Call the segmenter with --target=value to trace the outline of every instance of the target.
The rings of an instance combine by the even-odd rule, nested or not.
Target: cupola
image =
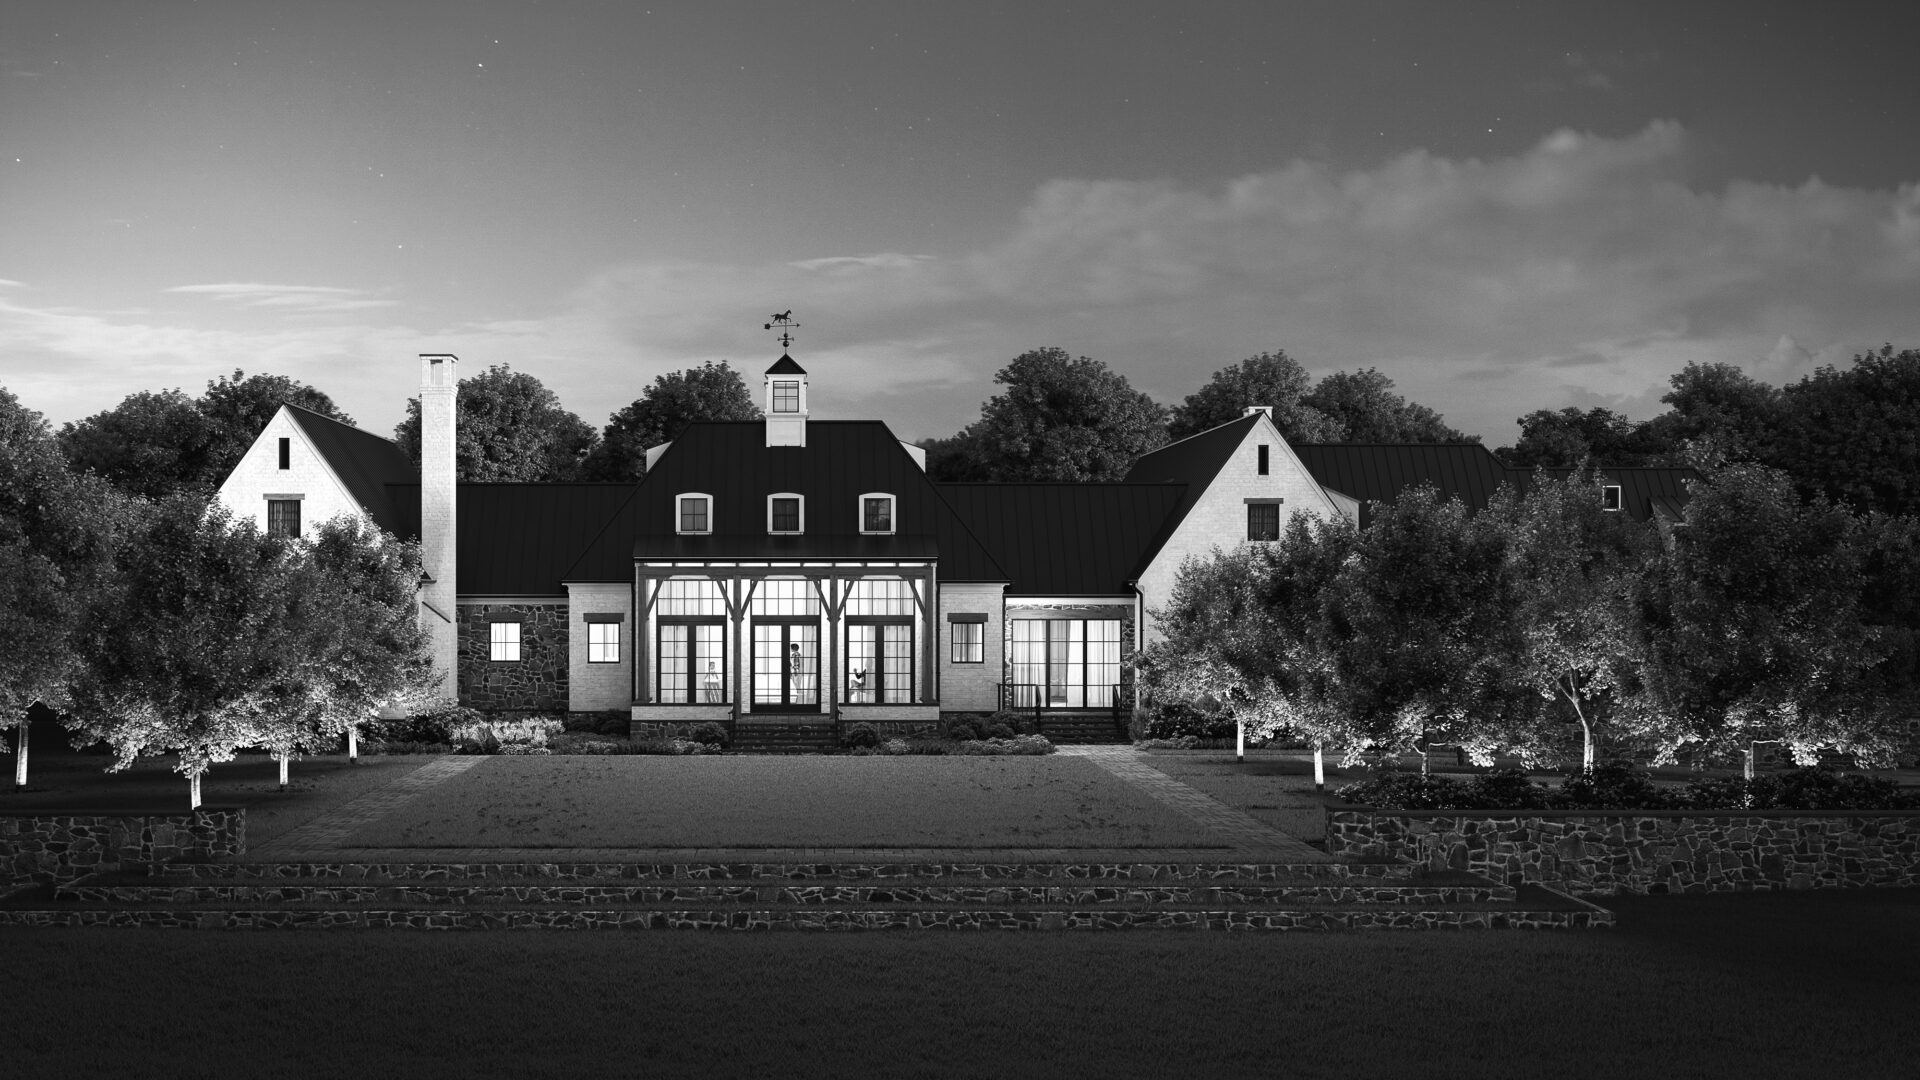
[[[807,372],[788,355],[784,354],[765,372],[765,426],[767,446],[806,446],[807,394]]]

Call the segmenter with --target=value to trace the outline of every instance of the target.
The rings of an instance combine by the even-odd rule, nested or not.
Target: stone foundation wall
[[[1390,856],[1433,868],[1473,871],[1508,884],[1544,884],[1577,895],[1739,891],[1920,884],[1920,811],[1845,812],[1672,812],[1653,815],[1591,811],[1533,812],[1526,814],[1390,811],[1346,807],[1328,813],[1327,851],[1338,856]]]
[[[245,854],[245,808],[204,806],[197,812],[174,814],[131,814],[71,812],[62,814],[0,813],[0,892],[30,882],[61,884],[91,873],[180,859],[203,860]]]
[[[484,711],[519,710],[565,712],[569,706],[569,629],[566,603],[525,603],[517,604],[461,604],[458,610],[459,704]],[[520,661],[492,661],[490,623],[504,617],[516,617],[521,624]]]

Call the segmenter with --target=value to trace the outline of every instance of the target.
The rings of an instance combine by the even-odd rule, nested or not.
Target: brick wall
[[[636,646],[634,621],[631,612],[631,588],[623,583],[569,583],[567,621],[569,641],[568,709],[577,712],[627,710],[633,703],[633,666]],[[622,612],[627,616],[620,624],[619,659],[617,663],[593,663],[589,661],[587,614]]]
[[[459,654],[459,704],[488,711],[508,710],[567,711],[569,707],[569,658],[570,642],[569,605],[561,602],[462,605],[458,608]],[[500,616],[515,616],[521,623],[520,661],[491,661],[491,623]]]
[[[943,711],[992,711],[996,706],[996,686],[1003,678],[1005,651],[1004,624],[1001,617],[1003,584],[941,584],[940,589],[940,621],[937,659],[940,684],[940,706]],[[952,663],[952,624],[949,620],[954,613],[986,613],[988,620],[982,627],[983,636],[982,663]]]

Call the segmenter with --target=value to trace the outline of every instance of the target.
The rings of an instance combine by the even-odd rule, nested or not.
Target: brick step
[[[44,886],[0,900],[0,925],[95,926],[220,929],[320,928],[502,929],[718,929],[743,930],[1016,929],[1064,930],[1077,929],[1310,930],[1500,928],[1598,928],[1612,926],[1612,915],[1595,905],[1524,885],[1512,901],[1423,905],[1367,904],[1301,904],[1235,907],[1171,904],[1095,907],[1014,904],[969,906],[935,904],[775,905],[652,903],[611,904],[595,907],[510,905],[420,906],[387,903],[364,906],[286,903],[265,907],[234,904],[57,905]]]
[[[172,863],[155,875],[121,874],[123,880],[202,881],[308,879],[347,881],[370,879],[448,882],[491,881],[557,884],[573,881],[736,881],[761,883],[931,879],[985,881],[1012,880],[1102,884],[1301,881],[1423,881],[1454,885],[1485,880],[1465,871],[1430,871],[1406,862],[1377,859],[1351,859],[1334,862],[1294,863],[1085,859],[1005,859],[983,854],[982,859],[967,862],[889,858],[787,859],[776,858],[728,861],[535,861],[489,862],[298,861],[250,860]]]
[[[55,902],[85,905],[197,904],[486,905],[772,904],[818,906],[928,904],[975,906],[1019,905],[1087,907],[1163,904],[1234,907],[1285,904],[1351,904],[1446,905],[1513,901],[1514,889],[1478,878],[1460,882],[1360,879],[1345,883],[1316,879],[1259,882],[1215,881],[1199,884],[953,879],[928,878],[881,881],[793,881],[765,883],[685,879],[645,882],[593,879],[560,882],[426,882],[404,879],[344,881],[336,878],[213,881],[201,879],[99,875],[54,889]]]

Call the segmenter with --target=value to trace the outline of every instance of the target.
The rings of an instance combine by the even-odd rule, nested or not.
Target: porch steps
[[[1427,873],[1389,864],[1221,864],[837,862],[833,863],[608,863],[384,864],[235,862],[169,866],[154,874],[106,873],[58,886],[36,886],[0,899],[0,925],[99,925],[218,929],[315,928],[514,929],[1162,929],[1589,928],[1613,925],[1610,912],[1535,886],[1509,887],[1466,872]]]
[[[839,744],[834,725],[822,723],[735,723],[730,748],[737,751],[765,753],[815,753],[835,750]]]
[[[1052,743],[1068,745],[1101,745],[1129,743],[1125,719],[1117,720],[1110,717],[1066,716],[1051,716],[1043,715],[1040,722],[1040,730]]]

